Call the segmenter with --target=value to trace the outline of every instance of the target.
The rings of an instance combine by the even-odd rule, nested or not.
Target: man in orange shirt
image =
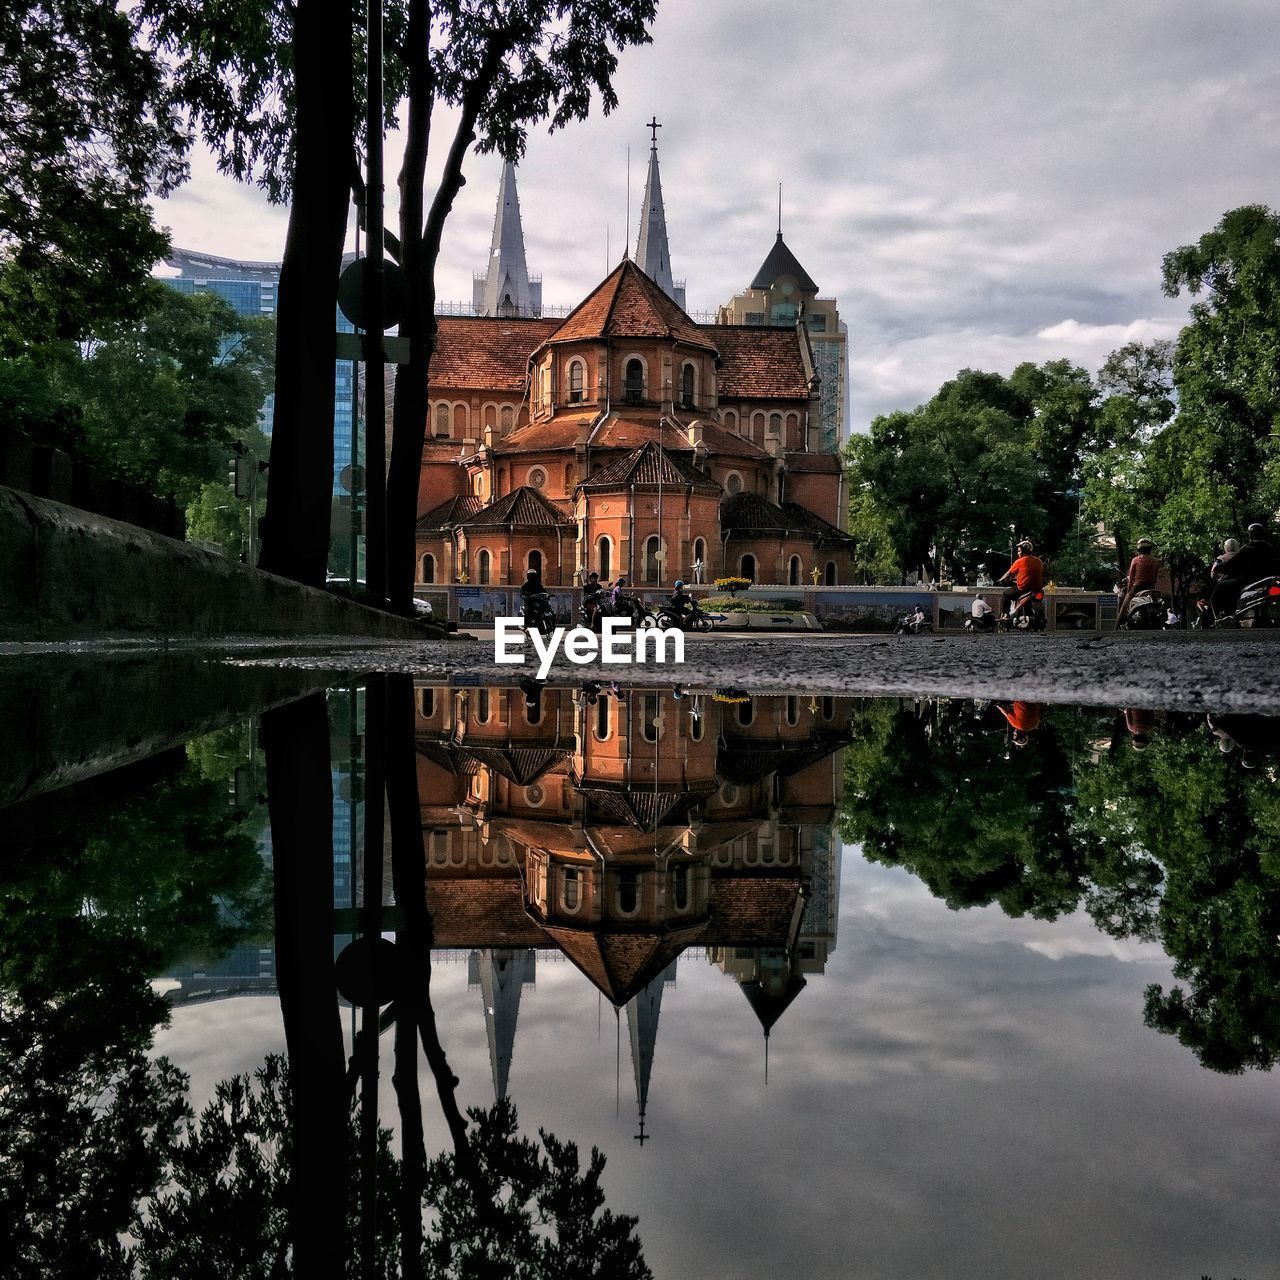
[[[1014,701],[1009,708],[997,703],[996,708],[1004,717],[1012,730],[1012,743],[1020,747],[1028,745],[1030,735],[1040,727],[1042,705],[1037,703]]]
[[[1006,588],[1002,597],[1002,616],[1007,618],[1012,602],[1027,592],[1042,589],[1044,584],[1044,566],[1040,558],[1033,554],[1033,545],[1028,539],[1018,543],[1018,558],[1013,561],[1005,575],[998,580],[996,586],[1012,581],[1012,585]]]

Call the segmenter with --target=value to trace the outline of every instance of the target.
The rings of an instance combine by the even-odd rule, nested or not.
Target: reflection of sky
[[[747,1002],[719,970],[686,955],[664,997],[649,1102],[650,1144],[637,1146],[634,1089],[623,1025],[620,1113],[615,1117],[615,1042],[612,1013],[570,964],[539,959],[536,988],[523,994],[510,1085],[526,1131],[541,1127],[606,1152],[605,1191],[613,1211],[637,1214],[646,1256],[658,1277],[1060,1277],[1064,1278],[1275,1277],[1280,1241],[1274,1194],[1280,1109],[1273,1077],[1215,1077],[1172,1039],[1144,1028],[1141,1013],[1144,985],[1169,978],[1158,948],[1102,938],[1082,915],[1053,923],[1008,919],[994,907],[953,914],[907,873],[875,866],[848,851],[842,878],[839,940],[825,973],[814,977],[773,1031],[767,1089],[761,1036]],[[217,1077],[252,1065],[283,1043],[274,1000],[236,1000],[178,1010],[157,1047],[191,1072],[196,1101]],[[468,1105],[492,1101],[480,992],[468,989],[465,964],[437,966],[436,1004],[445,1043]],[[428,1140],[444,1141],[432,1082],[423,1075]],[[383,1116],[394,1123],[389,1036],[383,1039]]]

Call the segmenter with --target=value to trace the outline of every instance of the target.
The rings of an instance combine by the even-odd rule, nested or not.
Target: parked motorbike
[[[1007,616],[1002,625],[1004,631],[1042,632],[1046,629],[1046,619],[1043,590],[1039,589],[1023,593],[1011,603]]]
[[[714,626],[713,618],[694,604],[682,616],[669,606],[661,606],[656,613],[656,622],[659,627],[666,629],[674,628],[686,631],[703,632],[711,631]]]
[[[1117,623],[1117,628],[1127,630],[1159,630],[1164,628],[1168,611],[1168,605],[1161,592],[1153,587],[1137,590],[1130,602],[1129,608],[1125,617]]]
[[[921,611],[917,610],[898,619],[894,628],[894,635],[917,635],[933,632],[932,620]]]
[[[1196,603],[1197,614],[1192,624],[1193,629],[1227,628],[1234,627],[1256,628],[1280,626],[1280,576],[1271,576],[1250,584],[1243,589],[1231,613],[1218,617],[1208,599],[1199,599]]]

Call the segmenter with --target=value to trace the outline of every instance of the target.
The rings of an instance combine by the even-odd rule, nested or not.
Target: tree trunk
[[[347,223],[349,156],[353,150],[352,29],[350,8],[317,0],[297,0],[294,33],[296,100],[296,156],[288,231],[280,278],[277,317],[275,408],[269,475],[269,503],[263,523],[262,569],[314,585],[324,583],[329,547],[333,476],[333,452],[336,290]]]

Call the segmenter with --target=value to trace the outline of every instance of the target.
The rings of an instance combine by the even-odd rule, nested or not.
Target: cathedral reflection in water
[[[469,977],[482,994],[496,1095],[507,1094],[521,991],[534,982],[539,953],[565,957],[626,1017],[642,1128],[664,986],[675,981],[677,957],[691,949],[735,980],[767,1035],[836,946],[840,852],[832,836],[851,712],[851,700],[597,688],[417,688],[416,748],[428,890],[436,947],[469,952]]]

